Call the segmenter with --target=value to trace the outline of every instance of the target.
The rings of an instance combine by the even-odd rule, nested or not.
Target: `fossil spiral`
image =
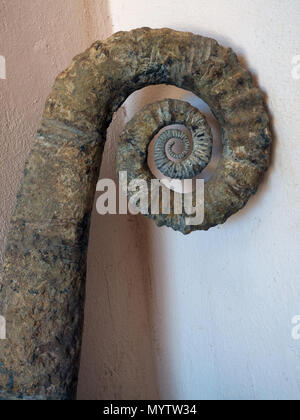
[[[212,152],[212,137],[211,130],[205,119],[200,112],[186,103],[179,101],[173,101],[169,100],[169,104],[173,103],[173,108],[179,108],[182,115],[185,115],[184,124],[189,128],[192,135],[192,146],[187,134],[179,129],[166,129],[158,138],[155,144],[154,151],[154,156],[156,167],[166,176],[171,178],[190,179],[200,174],[202,170],[206,167],[210,160]],[[181,154],[173,150],[176,144],[176,140],[179,140],[183,148]],[[157,106],[160,110],[160,105],[158,102]],[[142,113],[147,111],[142,109]],[[177,120],[176,115],[173,120]]]
[[[190,176],[187,171],[182,170],[181,164],[177,167],[176,163],[186,159],[189,152],[190,146],[190,142],[188,137],[183,131],[176,129],[168,129],[161,134],[158,139],[155,145],[155,162],[158,169],[164,174],[173,178],[178,176],[180,178],[184,176],[190,177],[195,174],[193,172]],[[183,146],[183,152],[177,152],[173,149],[176,143],[176,140],[180,140]]]
[[[205,217],[202,225],[189,227],[181,216],[170,218],[163,216],[157,222],[171,227],[184,233],[199,229],[206,230],[225,221],[244,206],[257,189],[269,162],[271,139],[268,116],[262,93],[255,85],[251,75],[239,62],[235,53],[229,48],[222,47],[214,40],[197,35],[165,29],[155,30],[143,28],[128,32],[117,33],[106,41],[94,43],[91,48],[75,58],[70,67],[59,76],[47,101],[40,130],[26,165],[23,179],[11,225],[1,278],[0,297],[0,314],[5,317],[7,324],[7,340],[0,341],[0,397],[18,399],[70,399],[75,397],[81,343],[89,222],[107,130],[114,113],[131,93],[148,85],[170,84],[193,92],[207,103],[223,129],[223,155],[213,176],[205,185]],[[159,119],[145,119],[139,128],[140,137],[135,137],[123,154],[118,154],[118,166],[127,169],[131,175],[137,166],[149,176],[146,160],[147,141],[159,128],[164,126],[175,108],[168,100],[159,105],[161,112]],[[211,152],[210,132],[199,115],[201,130],[205,135],[193,149],[200,160],[190,165],[196,173],[204,167]],[[124,148],[131,135],[127,129],[128,136],[121,139],[120,149]],[[183,122],[177,118],[171,122]]]

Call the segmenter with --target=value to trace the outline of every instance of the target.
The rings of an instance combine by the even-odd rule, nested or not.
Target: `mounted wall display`
[[[271,141],[268,115],[261,90],[257,88],[250,73],[239,62],[236,55],[231,49],[220,46],[215,40],[192,34],[165,29],[154,30],[143,28],[127,32],[117,33],[105,41],[94,43],[88,50],[74,58],[71,66],[58,77],[47,101],[40,129],[31,153],[26,163],[23,180],[12,221],[1,279],[0,312],[5,318],[7,339],[0,341],[0,398],[5,399],[75,399],[76,392],[82,333],[85,290],[86,263],[90,218],[107,131],[114,114],[131,93],[146,86],[158,84],[169,84],[192,92],[205,101],[222,127],[223,155],[214,174],[205,185],[204,221],[201,225],[187,226],[183,216],[157,216],[156,222],[187,234],[194,230],[205,230],[222,223],[242,208],[256,191],[269,164]],[[162,172],[173,178],[186,179],[200,174],[210,160],[213,141],[210,128],[201,112],[184,102],[167,99],[146,107],[129,122],[118,144],[117,169],[127,171],[132,176],[139,175],[148,181],[153,177],[147,164],[147,147],[154,136],[165,127],[155,146],[155,162]],[[181,131],[167,126],[182,124],[190,131],[191,139]],[[173,149],[174,138],[183,143],[183,151],[177,154]]]

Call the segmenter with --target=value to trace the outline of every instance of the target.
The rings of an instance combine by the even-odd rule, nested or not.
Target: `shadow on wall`
[[[94,208],[91,227],[89,248],[87,290],[85,310],[85,325],[78,399],[158,399],[152,335],[151,298],[151,277],[149,267],[150,249],[149,222],[141,216],[108,215],[104,216],[98,215]],[[124,127],[125,109],[121,108],[117,113],[109,130],[101,169],[100,178],[109,178],[117,181],[115,171],[115,147],[120,134]]]

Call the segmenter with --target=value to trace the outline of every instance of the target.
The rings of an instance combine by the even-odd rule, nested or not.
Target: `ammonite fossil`
[[[163,219],[159,221],[185,233],[199,229],[206,230],[225,221],[246,204],[250,196],[255,193],[269,162],[271,138],[267,113],[262,92],[255,86],[251,74],[239,62],[235,53],[229,48],[224,48],[212,39],[167,29],[153,30],[145,28],[127,32],[120,32],[103,42],[95,42],[91,48],[75,58],[69,68],[58,77],[47,101],[42,123],[35,144],[26,164],[24,176],[11,226],[1,280],[0,297],[0,312],[7,320],[7,340],[0,341],[0,395],[4,398],[35,399],[70,399],[75,397],[81,341],[89,222],[107,129],[114,113],[131,93],[148,85],[169,84],[191,91],[203,99],[210,107],[223,129],[223,155],[213,176],[205,186],[205,218],[201,225],[188,227],[180,217],[171,220]],[[204,165],[209,154],[209,131],[205,129],[206,145],[198,166]],[[135,166],[140,150],[133,148],[125,156]],[[146,131],[154,134],[164,118],[162,114],[153,126],[144,125]],[[119,160],[118,165],[127,163]]]

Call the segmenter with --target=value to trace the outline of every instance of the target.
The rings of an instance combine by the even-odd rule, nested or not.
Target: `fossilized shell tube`
[[[168,29],[154,30],[144,28],[125,33],[117,33],[106,41],[94,43],[90,49],[75,58],[69,68],[58,77],[47,101],[42,123],[35,144],[25,167],[24,177],[13,216],[1,278],[0,299],[0,314],[7,319],[7,340],[0,341],[0,391],[3,398],[38,399],[74,399],[76,389],[81,341],[89,222],[107,129],[114,113],[131,93],[146,86],[156,84],[170,84],[194,92],[208,104],[223,128],[223,156],[213,177],[205,186],[205,220],[201,226],[192,226],[193,229],[207,229],[221,223],[244,206],[251,195],[255,193],[269,161],[271,137],[266,109],[261,91],[255,87],[250,73],[241,66],[232,50],[221,46],[214,40],[189,33],[176,32]],[[192,229],[179,220],[168,224],[187,233]],[[133,158],[138,152],[134,147],[131,152]]]

